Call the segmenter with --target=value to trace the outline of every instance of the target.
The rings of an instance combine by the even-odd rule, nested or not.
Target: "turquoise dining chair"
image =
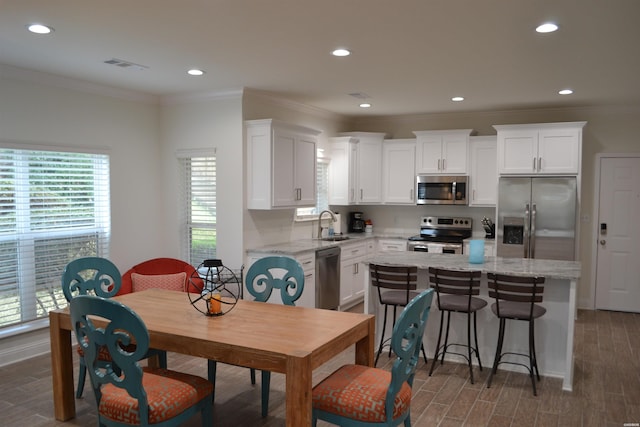
[[[245,277],[245,285],[248,292],[253,296],[255,301],[267,302],[275,289],[279,292],[282,304],[293,306],[303,293],[304,287],[304,271],[300,264],[293,258],[282,256],[268,256],[255,261],[248,270]],[[262,417],[268,416],[268,408],[271,371],[261,371]],[[216,361],[208,360],[208,376],[215,389]],[[255,385],[255,369],[250,367],[251,383]]]
[[[403,310],[393,329],[391,341],[392,350],[397,357],[393,364],[390,372],[379,368],[351,364],[342,366],[313,388],[313,427],[319,419],[344,427],[383,426],[396,426],[404,422],[404,427],[410,427],[410,407],[413,381],[417,364],[420,358],[423,336],[428,318],[433,297],[433,289],[428,289],[413,298]]]
[[[88,369],[97,404],[99,425],[104,426],[156,425],[161,426],[178,426],[200,411],[203,427],[213,425],[212,410],[212,399],[213,385],[207,380],[197,376],[165,369],[142,368],[138,362],[146,357],[149,346],[149,333],[142,319],[130,308],[117,301],[89,295],[80,295],[70,301],[72,328],[83,350],[83,358]],[[105,364],[98,363],[100,354],[106,348],[111,361]],[[96,316],[100,318],[100,325],[93,324]]]
[[[71,302],[76,296],[89,294],[104,298],[110,298],[114,296],[120,291],[122,280],[120,272],[116,266],[108,259],[99,257],[84,257],[73,260],[67,264],[62,274],[61,284],[63,293],[67,301]],[[77,399],[82,397],[86,376],[86,367],[84,359],[80,357],[79,365],[78,384],[76,394]],[[160,367],[167,368],[166,351],[153,350],[146,356],[158,355]],[[104,349],[99,354],[99,362],[110,362],[108,353]],[[82,356],[82,346],[78,345],[78,354]]]

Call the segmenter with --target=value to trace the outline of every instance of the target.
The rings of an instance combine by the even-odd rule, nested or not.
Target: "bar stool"
[[[487,389],[491,386],[493,376],[496,372],[499,364],[504,363],[523,366],[528,370],[532,383],[534,396],[537,395],[534,371],[538,381],[540,380],[535,350],[534,321],[546,313],[546,309],[536,303],[542,302],[542,296],[544,289],[543,285],[545,281],[545,277],[527,277],[488,273],[488,280],[489,296],[495,298],[495,302],[491,307],[492,311],[500,319],[498,341],[492,370],[488,378]],[[512,352],[502,352],[506,323],[507,319],[527,321],[529,326],[529,350],[528,354]],[[528,358],[530,365],[503,359],[505,355],[519,356]]]
[[[376,365],[385,343],[392,338],[384,339],[386,327],[388,307],[393,306],[393,320],[392,331],[396,321],[396,315],[397,307],[406,307],[411,300],[421,292],[416,291],[417,287],[417,267],[406,267],[369,264],[371,284],[377,288],[379,303],[384,306],[384,313],[383,326],[379,348],[376,355],[374,366]],[[426,365],[428,361],[423,344],[421,348]],[[391,356],[391,345],[389,348],[389,356]]]
[[[486,300],[476,297],[479,293],[481,271],[460,271],[429,267],[429,280],[436,293],[438,307],[441,313],[440,326],[436,350],[433,359],[429,374],[431,376],[439,357],[442,365],[446,353],[454,354],[464,357],[468,363],[471,383],[474,383],[472,360],[472,353],[476,356],[480,370],[482,369],[478,348],[476,318],[477,311],[488,305]],[[467,320],[467,343],[448,343],[449,337],[450,318],[452,312],[466,314]],[[450,346],[467,347],[467,354],[457,352],[449,350]],[[440,345],[442,337],[445,313],[447,314],[444,344]],[[471,318],[473,314],[473,327],[475,346],[471,344]]]

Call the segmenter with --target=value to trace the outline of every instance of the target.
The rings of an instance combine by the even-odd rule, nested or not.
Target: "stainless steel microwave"
[[[462,176],[423,175],[417,175],[416,180],[416,202],[418,205],[429,204],[463,205],[467,205],[468,176]]]

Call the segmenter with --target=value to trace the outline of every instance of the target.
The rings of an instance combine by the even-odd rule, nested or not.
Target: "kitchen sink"
[[[347,236],[329,236],[331,237],[327,237],[321,238],[321,240],[326,241],[342,241],[347,240],[351,237]]]

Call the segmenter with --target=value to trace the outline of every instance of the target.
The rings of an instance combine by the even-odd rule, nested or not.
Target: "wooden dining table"
[[[286,374],[286,425],[291,427],[310,426],[312,418],[312,371],[351,346],[355,344],[355,363],[369,366],[373,365],[375,326],[374,315],[289,306],[243,300],[239,300],[233,309],[221,316],[206,316],[192,307],[187,295],[182,292],[153,289],[113,298],[133,309],[146,324],[150,337],[150,347],[252,368]],[[73,351],[71,337],[71,323],[68,307],[49,312],[50,326],[53,391],[55,419],[65,421],[75,417],[73,369]]]

